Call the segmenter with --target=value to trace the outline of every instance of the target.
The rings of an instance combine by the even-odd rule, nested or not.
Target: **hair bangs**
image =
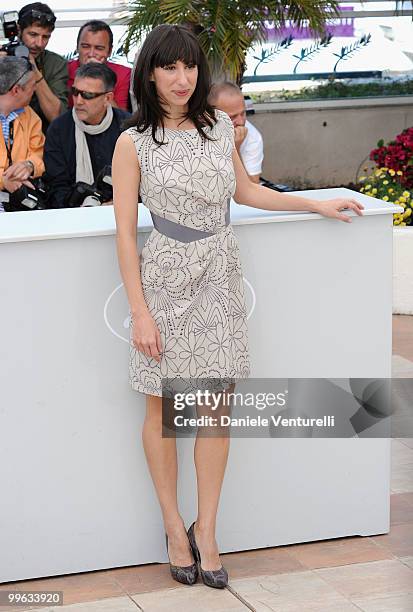
[[[158,67],[162,67],[176,63],[177,61],[181,61],[186,65],[194,64],[199,66],[201,59],[201,55],[199,46],[188,31],[188,36],[183,28],[172,27],[165,35],[163,39],[159,42],[159,46],[153,58],[153,63],[152,68]]]
[[[133,89],[137,105],[137,110],[133,116],[125,122],[125,127],[135,127],[139,133],[151,127],[153,141],[159,145],[166,144],[162,138],[157,137],[158,128],[164,128],[164,119],[169,116],[159,99],[152,76],[155,68],[162,68],[181,61],[186,65],[197,65],[198,69],[196,88],[188,102],[186,118],[190,119],[203,139],[214,140],[204,129],[212,128],[216,121],[214,110],[207,100],[210,88],[210,73],[206,57],[195,34],[186,26],[180,25],[161,24],[155,27],[147,36],[139,52],[133,80]]]

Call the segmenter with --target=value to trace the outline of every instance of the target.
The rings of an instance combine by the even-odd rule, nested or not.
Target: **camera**
[[[84,182],[78,181],[73,190],[67,205],[69,207],[94,206],[98,206],[102,204],[101,194],[97,191],[93,185],[90,185]]]
[[[112,183],[111,170],[111,166],[107,165],[102,169],[93,185],[91,185],[81,181],[77,182],[68,201],[67,207],[78,207],[99,206],[113,198]]]
[[[295,190],[291,187],[287,185],[278,183],[277,184],[262,177],[260,177],[260,185],[264,186],[270,189],[280,192],[291,192]]]
[[[30,178],[30,182],[33,184],[34,188],[31,188],[24,185],[14,192],[9,194],[8,200],[3,203],[4,210],[7,212],[13,212],[33,210],[41,210],[46,209],[46,188],[42,178],[35,178],[37,179]]]
[[[18,27],[17,23],[18,19],[18,13],[15,11],[5,11],[0,13],[0,39],[8,39],[9,42],[0,47],[0,51],[6,52],[8,56],[23,57],[29,57],[29,49],[18,39]]]

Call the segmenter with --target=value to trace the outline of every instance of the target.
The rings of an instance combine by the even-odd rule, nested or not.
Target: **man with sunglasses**
[[[1,203],[4,199],[6,194],[14,193],[23,185],[33,187],[29,178],[41,176],[44,171],[43,156],[44,138],[40,119],[30,107],[29,103],[35,88],[35,73],[30,62],[26,58],[10,57],[0,57],[0,193],[0,213],[4,210]]]
[[[48,5],[39,2],[35,2],[24,6],[19,12],[18,22],[20,39],[27,47],[30,53],[29,58],[33,64],[35,71],[36,88],[30,104],[42,120],[44,134],[50,122],[66,110],[68,106],[67,85],[68,74],[67,61],[59,55],[45,49],[48,43],[55,26],[56,17]]]
[[[104,168],[111,165],[115,144],[122,130],[122,123],[130,115],[126,111],[112,107],[113,93],[116,82],[116,75],[106,64],[93,62],[82,66],[76,71],[72,93],[74,107],[53,121],[47,131],[45,151],[46,179],[49,186],[49,205],[54,208],[63,208],[71,205],[71,197],[78,182],[93,185]]]

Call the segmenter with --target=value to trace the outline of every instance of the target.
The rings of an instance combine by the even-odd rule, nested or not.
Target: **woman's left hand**
[[[327,217],[335,218],[335,219],[350,223],[351,221],[351,217],[340,212],[343,210],[353,210],[360,216],[362,216],[362,211],[365,207],[362,204],[353,199],[341,198],[314,202],[316,205],[312,211]]]

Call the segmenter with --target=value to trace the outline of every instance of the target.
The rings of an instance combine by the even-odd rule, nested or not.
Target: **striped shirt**
[[[2,129],[4,139],[5,143],[9,143],[10,131],[10,125],[15,118],[24,111],[24,108],[20,108],[11,112],[6,116],[0,113],[0,118]],[[10,145],[14,144],[11,141]]]

